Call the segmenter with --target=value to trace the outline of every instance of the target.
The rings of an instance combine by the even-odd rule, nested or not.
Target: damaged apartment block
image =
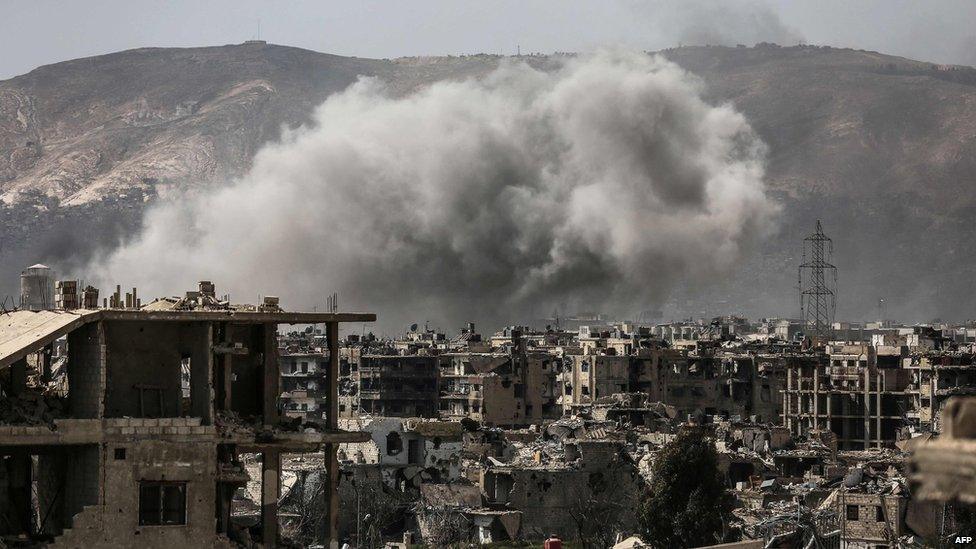
[[[278,514],[282,455],[300,452],[323,452],[324,473],[333,481],[321,497],[325,516],[319,536],[326,544],[336,541],[337,499],[335,493],[337,444],[368,440],[368,435],[338,430],[338,323],[375,321],[374,314],[284,312],[272,297],[260,305],[232,305],[216,297],[212,283],[205,282],[184,297],[158,300],[141,307],[135,289],[123,297],[120,289],[104,301],[115,307],[99,309],[96,291],[89,287],[78,300],[76,283],[59,283],[56,302],[64,308],[81,303],[86,308],[21,310],[0,314],[0,456],[0,537],[54,547],[113,547],[138,545],[152,547],[261,545],[268,547],[280,545]],[[279,324],[325,324],[333,357],[325,366],[326,411],[320,421],[283,418],[277,343]],[[235,521],[234,493],[250,479],[240,459],[243,452],[259,455],[262,462],[260,523],[249,530]]]

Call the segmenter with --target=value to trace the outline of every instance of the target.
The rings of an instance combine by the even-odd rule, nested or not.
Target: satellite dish
[[[412,324],[411,323],[410,330],[412,331],[416,331],[418,328],[418,324],[416,323]]]

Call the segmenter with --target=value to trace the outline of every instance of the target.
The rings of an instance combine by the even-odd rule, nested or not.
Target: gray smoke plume
[[[783,45],[794,45],[804,40],[802,32],[788,25],[782,20],[778,11],[762,0],[683,0],[677,1],[661,0],[645,1],[633,1],[629,4],[644,25],[649,39],[657,47],[672,47],[678,45],[717,45],[734,46],[738,44],[752,45],[762,42],[771,42]]]
[[[607,51],[567,61],[549,73],[508,61],[484,79],[437,83],[406,97],[393,97],[379,80],[363,79],[317,108],[314,125],[287,132],[282,139],[258,152],[249,175],[229,185],[160,204],[148,212],[142,233],[92,266],[105,282],[139,283],[141,295],[179,292],[200,279],[212,279],[236,301],[250,301],[259,293],[280,295],[286,308],[309,308],[337,290],[342,309],[377,311],[383,328],[395,329],[415,320],[500,322],[547,314],[557,305],[630,313],[663,301],[676,284],[694,284],[727,271],[769,230],[778,208],[765,196],[763,183],[765,148],[741,114],[728,105],[710,106],[700,99],[699,81],[665,59],[633,52]]]

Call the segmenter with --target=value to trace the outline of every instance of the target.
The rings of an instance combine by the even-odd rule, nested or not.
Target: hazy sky
[[[273,42],[337,54],[379,58],[412,55],[436,55],[485,52],[514,53],[518,44],[524,52],[583,51],[602,45],[626,45],[655,50],[681,43],[753,43],[766,40],[788,45],[799,41],[871,49],[930,61],[976,65],[976,0],[818,0],[800,1],[774,0],[591,0],[501,0],[489,1],[441,0],[269,1],[261,0],[91,0],[84,2],[37,0],[0,0],[3,5],[0,31],[0,79],[21,74],[43,64],[144,46],[192,46],[234,43],[257,37]]]

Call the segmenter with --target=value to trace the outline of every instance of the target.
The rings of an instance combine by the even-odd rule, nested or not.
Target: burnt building
[[[137,544],[147,547],[229,546],[244,530],[233,519],[233,493],[250,478],[240,460],[242,452],[261,455],[263,500],[257,536],[265,547],[279,545],[278,500],[282,454],[296,452],[323,452],[326,478],[337,479],[336,451],[339,443],[365,441],[368,434],[339,431],[337,409],[338,360],[329,360],[325,367],[326,411],[320,428],[295,430],[281,421],[281,385],[276,332],[280,324],[326,323],[330,348],[338,345],[338,323],[374,321],[375,314],[283,312],[272,301],[260,307],[220,305],[193,291],[187,298],[158,301],[139,309],[77,309],[73,311],[17,311],[0,315],[0,363],[5,414],[0,417],[0,452],[4,466],[0,481],[0,535],[51,543],[51,547],[116,547]],[[64,346],[65,393],[53,395],[35,370],[45,365],[51,346]],[[324,492],[324,542],[336,542],[337,499],[334,480]]]
[[[360,357],[357,370],[359,406],[361,411],[376,415],[400,417],[437,417],[438,403],[439,356],[427,355],[364,355]]]

